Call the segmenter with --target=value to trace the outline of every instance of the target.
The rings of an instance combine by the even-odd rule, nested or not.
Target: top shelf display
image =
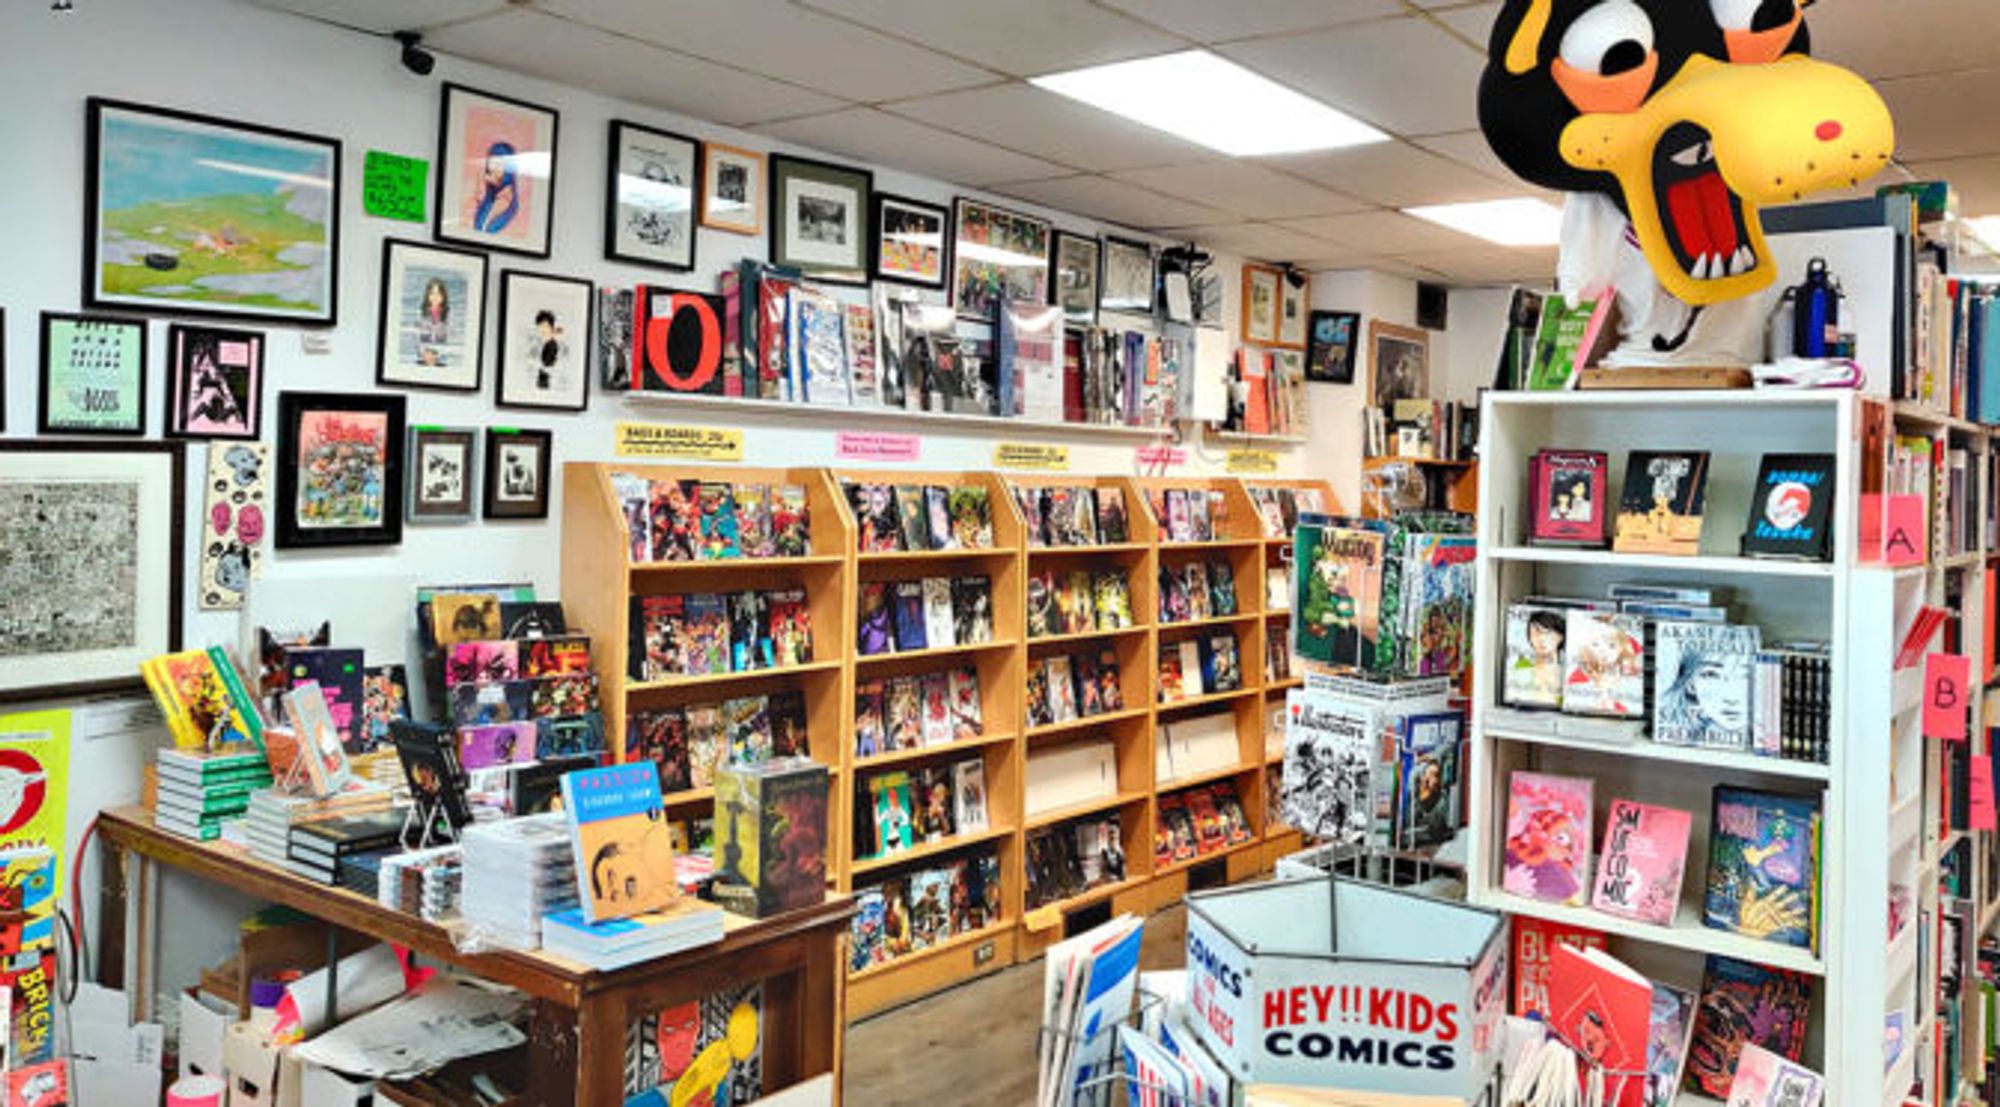
[[[968,481],[952,485],[909,483],[893,480],[891,474],[874,474],[866,478],[843,477],[842,490],[854,520],[857,552],[863,559],[967,556],[1003,552],[996,541],[993,490],[984,483]]]
[[[697,569],[724,566],[798,564],[840,559],[844,553],[829,540],[815,541],[813,520],[831,518],[817,470],[706,469],[700,477],[686,477],[688,470],[634,465],[608,466],[605,487],[617,516],[624,520],[627,565],[636,569]]]

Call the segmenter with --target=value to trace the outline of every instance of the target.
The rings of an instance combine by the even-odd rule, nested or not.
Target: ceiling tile
[[[728,125],[837,109],[844,103],[811,91],[676,54],[524,8],[516,8],[505,13],[450,27],[429,37],[426,42],[443,52]]]
[[[1106,4],[1175,33],[1206,43],[1211,43],[1320,29],[1335,25],[1403,13],[1398,0],[1259,0],[1249,3],[1228,3],[1215,0],[1102,0]]]
[[[1476,128],[1476,97],[1484,55],[1423,18],[1407,17],[1368,22],[1316,33],[1221,46],[1220,52],[1337,107],[1399,134],[1432,134]]]
[[[508,6],[508,0],[251,0],[259,6],[290,12],[378,34],[387,34],[402,30],[425,29],[499,11]]]
[[[1175,197],[1201,203],[1247,217],[1266,219],[1332,214],[1366,209],[1369,204],[1280,172],[1246,161],[1222,160],[1185,165],[1122,171],[1111,176]]]
[[[871,108],[857,108],[834,113],[786,120],[762,125],[757,130],[774,137],[830,152],[969,185],[981,185],[1058,176],[1066,171],[1062,166],[1003,149],[991,143],[966,138]]]
[[[1967,156],[2000,152],[2000,114],[1991,111],[1991,95],[1996,82],[2000,82],[2000,70],[1985,69],[1881,81],[1876,85],[1890,108],[1897,127],[1897,157],[1907,162]]]
[[[995,191],[1037,204],[1142,229],[1226,222],[1226,214],[1215,209],[1170,197],[1098,176],[1081,175],[1043,181],[1019,182],[995,187]]]
[[[1483,53],[1486,49],[1501,8],[1498,0],[1483,2],[1432,11],[1431,15],[1478,47]],[[1437,10],[1438,4],[1424,5]]]
[[[885,109],[956,133],[1082,170],[1107,171],[1192,162],[1218,157],[1216,152],[1026,84],[1011,84],[902,101],[886,105]]]
[[[1521,195],[1530,190],[1525,183],[1488,177],[1440,156],[1402,142],[1389,142],[1269,160],[1304,178],[1382,206],[1399,208],[1419,205],[1502,198]]]
[[[1415,251],[1443,251],[1455,249],[1479,249],[1483,244],[1477,239],[1397,212],[1375,211],[1306,219],[1281,221],[1281,226],[1342,245],[1384,254],[1399,254]]]
[[[1327,242],[1275,224],[1247,221],[1213,225],[1165,228],[1159,232],[1175,239],[1187,239],[1213,250],[1242,257],[1271,262],[1291,262],[1297,265],[1305,255],[1322,255],[1339,252],[1341,248]]]
[[[1441,273],[1454,282],[1465,284],[1489,284],[1530,282],[1540,284],[1553,282],[1557,264],[1557,251],[1555,247],[1514,249],[1496,248],[1435,251],[1415,251],[1397,254],[1397,260]]]
[[[1897,0],[1894,4],[1857,2],[1818,4],[1808,16],[1814,55],[1841,64],[1869,78],[1878,79],[1973,68],[1991,64],[1994,45],[1994,6],[1991,0]]]
[[[1026,77],[1173,51],[1187,46],[1185,41],[1105,8],[1068,0],[922,0],[802,0],[808,6],[1009,74]]]
[[[995,74],[885,35],[778,0],[728,0],[726,16],[714,0],[541,0],[541,6],[552,13],[699,57],[787,81],[853,101],[878,101],[973,86],[994,81]]]
[[[1506,181],[1518,181],[1517,177],[1492,150],[1483,132],[1477,129],[1411,139],[1416,145],[1495,179]]]

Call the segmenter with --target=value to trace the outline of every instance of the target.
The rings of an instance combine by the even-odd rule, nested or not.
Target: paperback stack
[[[390,809],[390,793],[378,785],[352,780],[332,795],[323,797],[290,794],[273,789],[261,789],[250,793],[246,819],[250,852],[255,859],[279,867],[288,867],[292,835],[298,826],[348,817],[382,814]]]
[[[454,844],[390,855],[379,866],[376,896],[378,902],[397,910],[416,915],[429,922],[437,922],[457,913],[462,886],[462,847]]]
[[[160,749],[157,757],[158,793],[154,818],[159,828],[201,841],[220,837],[222,822],[243,815],[253,791],[271,784],[271,776],[265,757],[258,752],[204,754],[175,748]]]
[[[544,921],[542,939],[545,950],[583,963],[604,972],[663,957],[679,951],[721,941],[724,935],[723,909],[683,895],[667,910],[591,924],[580,909],[573,908],[549,915]]]
[[[527,950],[539,948],[542,942],[542,921],[545,916],[577,907],[579,891],[571,851],[570,827],[560,812],[475,825],[463,833],[461,912],[469,926],[491,943]]]
[[[294,826],[290,834],[286,867],[294,873],[323,884],[352,887],[351,878],[343,879],[346,862],[374,853],[378,865],[381,854],[400,847],[400,838],[407,820],[404,811],[391,809],[366,815],[339,818]],[[374,895],[374,877],[370,875],[362,880],[367,895]]]

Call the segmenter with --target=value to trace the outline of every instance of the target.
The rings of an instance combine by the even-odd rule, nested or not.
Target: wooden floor
[[[1045,962],[1037,958],[851,1025],[846,1038],[844,1102],[855,1107],[1011,1107],[1033,1103],[1035,1091],[1035,1054]],[[1142,949],[1142,970],[1179,968],[1185,963],[1185,908],[1177,904],[1148,918]]]

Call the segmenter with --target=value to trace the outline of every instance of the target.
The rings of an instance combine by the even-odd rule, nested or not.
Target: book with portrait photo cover
[[[674,857],[656,769],[652,764],[632,763],[575,772],[561,778],[564,812],[570,831],[581,906],[586,918],[593,923],[667,909],[679,894],[674,879]]]
[[[1607,454],[1594,451],[1540,450],[1530,459],[1530,543],[1538,545],[1602,548],[1608,540],[1609,498],[1609,467]]]

